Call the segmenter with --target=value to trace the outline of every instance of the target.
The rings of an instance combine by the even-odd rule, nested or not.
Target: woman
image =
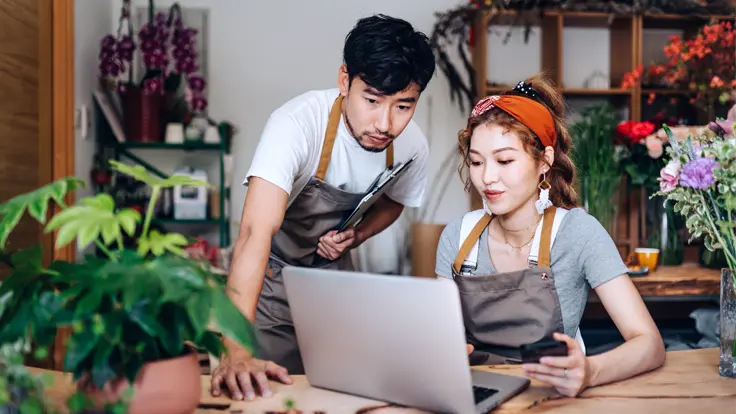
[[[666,358],[663,341],[639,294],[628,277],[627,270],[612,239],[596,219],[577,206],[577,197],[573,188],[574,167],[568,155],[571,139],[564,125],[565,106],[563,97],[542,77],[534,76],[503,95],[485,97],[474,107],[466,128],[459,133],[459,150],[465,159],[460,167],[461,176],[468,170],[467,190],[471,185],[483,198],[484,209],[469,213],[449,224],[442,233],[437,253],[436,272],[439,277],[454,280],[460,292],[472,365],[518,362],[520,345],[551,337],[567,343],[568,356],[542,358],[538,364],[523,364],[524,374],[553,386],[563,395],[576,396],[585,388],[624,379],[661,366]],[[618,349],[586,358],[578,327],[586,303],[589,286],[593,288],[626,341]]]

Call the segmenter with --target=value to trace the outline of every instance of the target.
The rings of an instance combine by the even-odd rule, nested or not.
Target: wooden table
[[[660,266],[653,272],[647,275],[638,277],[630,277],[642,296],[669,297],[685,296],[698,297],[720,295],[721,272],[717,269],[704,268],[695,263],[689,263],[679,266]]]
[[[588,389],[578,398],[563,398],[551,388],[534,381],[528,390],[508,401],[496,410],[493,414],[530,413],[593,413],[597,414],[644,413],[648,414],[667,413],[703,413],[712,414],[736,412],[736,379],[729,379],[718,376],[718,349],[708,349],[668,352],[665,366],[657,370],[619,383]],[[385,403],[310,387],[304,376],[293,376],[294,384],[288,386],[272,382],[273,397],[265,399],[259,398],[251,402],[236,402],[221,398],[212,398],[209,393],[209,376],[202,376],[202,404],[220,405],[218,408],[199,408],[196,414],[249,413],[265,413],[269,411],[282,410],[284,401],[290,397],[304,414],[320,411],[328,413],[356,413],[368,407],[385,407]],[[52,399],[62,401],[75,389],[64,373],[52,372],[57,380],[48,393]],[[494,366],[477,368],[494,372],[513,375],[522,375],[519,366]],[[398,413],[418,413],[423,411],[397,407],[386,407],[369,412],[377,414]],[[37,372],[49,372],[37,369],[31,369]]]

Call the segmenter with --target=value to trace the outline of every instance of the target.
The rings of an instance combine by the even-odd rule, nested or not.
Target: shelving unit
[[[96,130],[99,149],[109,154],[112,159],[119,160],[124,157],[144,167],[152,173],[162,178],[170,176],[131,151],[136,150],[158,150],[196,152],[204,151],[217,154],[219,163],[219,177],[217,181],[219,185],[219,218],[195,219],[154,218],[151,222],[163,225],[217,226],[219,230],[219,241],[222,248],[230,245],[230,224],[229,213],[225,207],[230,198],[230,188],[225,186],[225,156],[229,154],[225,142],[215,143],[193,142],[176,143],[156,142],[121,142],[117,141],[109,124],[96,102],[95,110],[98,121]]]
[[[588,97],[607,99],[621,106],[628,106],[629,118],[638,121],[642,119],[643,108],[651,92],[675,97],[684,93],[676,90],[648,89],[639,88],[625,89],[620,88],[624,75],[640,65],[647,66],[650,62],[644,61],[643,50],[644,30],[652,28],[677,29],[682,30],[685,37],[691,36],[699,27],[711,20],[734,20],[734,16],[710,16],[661,14],[655,15],[617,15],[609,13],[590,12],[546,11],[543,17],[536,15],[524,19],[540,29],[540,44],[541,68],[562,91],[567,98]],[[565,87],[563,73],[566,64],[573,62],[563,62],[563,30],[567,27],[597,27],[610,29],[610,46],[609,87],[604,89],[589,89]],[[518,23],[517,11],[503,11],[499,12],[479,11],[475,17],[474,25],[475,43],[472,53],[475,81],[476,101],[483,96],[509,90],[513,85],[505,86],[491,85],[488,81],[490,75],[487,68],[488,28],[494,25],[506,26]],[[646,241],[644,209],[646,198],[642,192],[628,189],[623,181],[619,193],[619,215],[614,227],[614,238],[622,255],[626,255]],[[482,204],[478,194],[471,192],[471,204],[473,209],[481,208]]]

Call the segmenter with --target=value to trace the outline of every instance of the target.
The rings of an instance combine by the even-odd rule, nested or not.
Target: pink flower
[[[647,149],[648,154],[651,158],[656,159],[660,158],[663,154],[664,150],[663,149],[663,143],[659,138],[654,135],[651,135],[645,138],[645,145]]]
[[[660,177],[657,179],[660,183],[660,190],[663,192],[669,192],[675,189],[679,182],[680,175],[681,169],[681,163],[676,160],[671,160],[660,172]]]

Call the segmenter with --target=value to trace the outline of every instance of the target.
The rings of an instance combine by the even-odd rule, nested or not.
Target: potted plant
[[[615,111],[610,105],[594,105],[587,108],[582,112],[582,119],[569,129],[575,144],[572,155],[574,163],[581,174],[577,175],[577,187],[587,212],[598,219],[601,224],[611,233],[613,228],[613,219],[616,208],[616,204],[611,201],[615,198],[616,191],[621,181],[621,172],[616,159],[617,153],[613,138],[616,127]]]
[[[23,414],[30,413],[47,414],[57,412],[45,395],[45,387],[50,384],[51,377],[32,374],[24,365],[23,351],[30,351],[27,342],[21,340],[13,344],[5,344],[0,347],[0,414]]]
[[[704,236],[704,243],[707,249],[713,251],[720,248],[724,254],[729,267],[722,269],[720,306],[720,355],[719,374],[726,377],[736,378],[736,138],[733,134],[733,126],[728,134],[722,128],[715,128],[719,133],[705,133],[696,137],[690,136],[682,140],[676,139],[669,127],[664,126],[671,146],[667,150],[669,157],[667,164],[660,172],[660,189],[655,195],[662,195],[666,202],[674,202],[674,211],[686,218],[686,226],[693,238]]]
[[[14,342],[22,338],[31,338],[42,350],[51,345],[60,327],[70,329],[64,360],[64,370],[72,372],[80,390],[69,402],[73,412],[123,401],[133,413],[190,412],[197,407],[201,391],[197,350],[219,356],[224,350],[219,333],[252,350],[252,326],[230,300],[223,280],[208,269],[205,264],[188,258],[182,249],[189,241],[178,233],[163,233],[149,229],[157,198],[163,188],[179,185],[204,187],[208,184],[183,176],[173,176],[163,179],[149,175],[142,166],[129,166],[110,160],[113,170],[141,181],[151,187],[151,197],[144,216],[132,209],[117,209],[112,198],[103,193],[83,198],[73,206],[64,205],[64,196],[81,184],[77,178],[66,178],[13,198],[0,206],[0,248],[5,248],[8,237],[25,212],[45,226],[45,232],[56,231],[56,248],[75,241],[80,250],[94,242],[104,257],[89,255],[79,262],[55,261],[47,267],[43,265],[41,248],[37,246],[8,253],[13,273],[0,285],[0,297],[8,297],[0,319],[0,345]],[[123,235],[135,235],[141,222],[143,226],[133,248],[124,248]],[[46,221],[53,201],[60,211]]]
[[[205,79],[196,73],[199,69],[195,47],[197,30],[183,25],[179,3],[173,3],[168,13],[152,13],[155,9],[154,2],[149,0],[149,21],[136,32],[131,21],[131,0],[124,0],[117,33],[106,35],[100,43],[99,64],[100,78],[105,87],[117,90],[121,97],[126,137],[132,141],[159,141],[163,139],[166,121],[184,123],[194,113],[205,111],[208,101],[204,98]],[[145,69],[139,80],[134,79],[134,67],[137,63],[134,57],[136,51],[140,52],[139,59]]]

